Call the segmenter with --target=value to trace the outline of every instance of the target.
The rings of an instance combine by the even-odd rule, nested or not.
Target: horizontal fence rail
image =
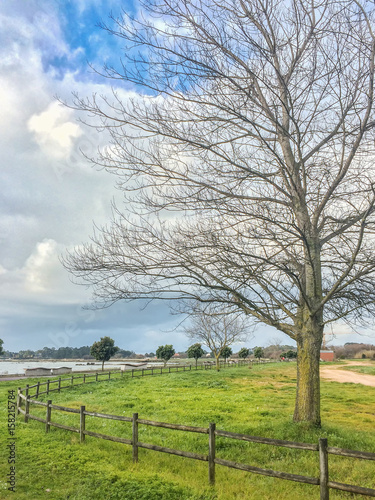
[[[54,380],[49,379],[43,383],[39,381],[35,384],[31,385],[27,384],[23,390],[26,394],[36,398],[41,395],[56,391],[59,392],[63,389],[90,383],[94,383],[102,380],[106,381],[119,375],[120,377],[127,376],[132,378],[157,375],[199,370],[209,370],[216,369],[216,363],[212,361],[206,361],[196,365],[180,365],[172,366],[139,368],[120,370],[113,370],[97,372],[93,373],[75,374],[65,378],[60,377]],[[220,361],[219,365],[220,369],[225,368],[233,368],[237,366],[242,366],[270,362],[266,360],[249,360],[239,359],[235,361]],[[34,394],[29,393],[31,389],[37,389]],[[46,385],[45,391],[40,389]],[[67,383],[69,385],[61,385]],[[81,379],[83,380],[77,383]]]
[[[138,449],[141,448],[201,461],[208,462],[208,473],[210,485],[215,485],[215,465],[237,469],[251,473],[312,485],[320,487],[320,500],[329,500],[329,490],[334,489],[367,496],[375,497],[375,489],[341,483],[329,480],[329,472],[328,461],[329,455],[333,455],[365,460],[375,460],[375,453],[351,450],[328,446],[327,439],[321,438],[317,444],[295,442],[247,435],[216,429],[216,423],[211,423],[207,428],[153,421],[139,418],[138,413],[133,413],[132,417],[115,415],[89,411],[83,405],[78,409],[52,404],[52,401],[42,402],[32,398],[29,393],[30,389],[37,388],[36,394],[47,394],[52,391],[73,386],[74,379],[72,375],[70,386],[61,386],[62,379],[40,383],[18,390],[17,399],[17,406],[18,414],[23,414],[25,423],[31,419],[45,424],[45,432],[49,432],[51,426],[79,434],[81,443],[85,441],[86,436],[113,441],[131,446],[133,462],[138,462]],[[272,470],[222,459],[216,456],[216,438],[223,438],[314,452],[318,452],[319,458],[319,477],[313,477]],[[184,450],[180,450],[139,441],[138,436],[139,425],[162,428],[208,435],[208,451],[207,455]],[[115,420],[131,423],[131,438],[119,437],[94,432],[87,429],[86,417]],[[65,425],[52,421],[52,410],[71,413],[79,415],[79,426],[75,427]],[[31,414],[30,409],[31,405],[46,407],[46,414],[44,418]],[[83,377],[83,384],[87,377],[94,377],[97,382],[99,373]],[[43,385],[47,385],[47,390],[42,392],[38,389]],[[51,383],[58,383],[58,388],[50,389]],[[133,370],[130,376],[145,376],[143,368],[142,375],[135,375]],[[110,379],[111,375],[106,374],[106,380]]]

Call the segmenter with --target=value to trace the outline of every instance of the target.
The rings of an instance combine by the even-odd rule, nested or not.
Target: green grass
[[[214,421],[218,429],[278,439],[316,443],[320,437],[327,437],[330,446],[375,452],[375,391],[371,387],[322,381],[322,429],[311,429],[292,423],[295,392],[296,364],[279,363],[223,370],[218,373],[212,370],[131,379],[127,377],[81,386],[39,397],[45,401],[51,398],[54,404],[77,408],[84,404],[87,410],[129,416],[135,411],[143,419],[205,427]],[[46,498],[88,500],[124,499],[129,500],[198,500],[289,499],[315,499],[319,497],[319,488],[216,466],[216,487],[208,487],[208,464],[139,448],[139,464],[133,464],[130,446],[88,437],[84,444],[79,444],[79,435],[55,428],[45,435],[44,424],[34,421],[25,424],[21,415],[17,422],[17,500]],[[227,439],[217,437],[217,457],[280,471],[318,477],[318,454]],[[139,425],[139,441],[204,454],[208,451],[208,436]],[[374,488],[375,463],[330,455],[330,476],[332,480]],[[86,429],[131,439],[131,423],[86,417]],[[0,390],[3,402],[0,417],[4,427],[1,433],[2,450],[6,449],[6,399],[8,389],[16,388],[20,383],[0,382]],[[79,427],[79,415],[53,411],[52,420],[67,425]],[[1,468],[0,498],[13,498],[4,488],[9,466],[5,462]],[[353,498],[349,493],[331,491],[330,499]],[[45,418],[45,408],[33,406],[31,413]]]
[[[348,370],[360,373],[371,375],[375,375],[375,364],[374,362],[374,366],[347,366],[343,368],[346,370]]]

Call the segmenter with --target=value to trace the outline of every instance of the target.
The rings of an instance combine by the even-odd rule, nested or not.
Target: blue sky
[[[90,290],[72,284],[67,273],[61,266],[59,258],[66,250],[86,242],[92,232],[93,222],[100,225],[110,219],[111,199],[117,196],[112,175],[92,170],[79,151],[94,152],[102,139],[94,131],[83,127],[78,121],[74,111],[61,107],[55,97],[69,100],[72,90],[89,97],[93,92],[105,93],[110,91],[109,82],[101,79],[88,67],[89,62],[99,69],[104,62],[116,65],[121,55],[121,42],[110,36],[97,26],[100,21],[109,22],[109,14],[120,15],[120,5],[117,1],[81,0],[14,0],[0,2],[0,77],[1,125],[0,144],[1,156],[0,181],[2,187],[0,201],[0,336],[4,341],[4,348],[11,351],[52,347],[90,345],[104,335],[110,335],[121,348],[144,352],[154,351],[161,344],[172,343],[177,350],[184,350],[190,345],[177,326],[180,320],[171,314],[164,303],[153,303],[143,310],[143,304],[118,304],[105,310],[89,311],[81,308],[90,302]],[[290,339],[275,330],[259,327],[247,345],[266,345],[275,339],[290,344]],[[336,344],[352,340],[368,342],[374,339],[344,335],[337,338]],[[138,4],[127,2],[121,6],[136,13]]]

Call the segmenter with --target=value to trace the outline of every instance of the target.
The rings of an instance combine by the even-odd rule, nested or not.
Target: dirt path
[[[346,382],[365,385],[375,387],[375,376],[366,374],[359,373],[352,371],[340,369],[340,366],[333,366],[335,365],[326,366],[322,365],[320,369],[320,374],[322,378],[332,381],[341,382]],[[366,362],[346,361],[346,366],[374,366],[372,363]]]

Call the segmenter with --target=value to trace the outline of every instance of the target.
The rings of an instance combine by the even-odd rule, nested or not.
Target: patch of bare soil
[[[352,371],[340,369],[340,366],[333,366],[335,365],[326,366],[322,365],[320,369],[320,374],[322,378],[332,381],[344,383],[352,383],[365,385],[375,387],[375,376],[373,375],[363,374]],[[366,362],[347,361],[345,364],[349,366],[373,366],[373,364]]]

